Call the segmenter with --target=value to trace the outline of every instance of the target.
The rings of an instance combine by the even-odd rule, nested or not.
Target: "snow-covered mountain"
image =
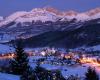
[[[93,19],[100,18],[100,8],[98,8],[85,12],[81,13],[73,11],[68,11],[62,12],[57,10],[53,8],[36,8],[28,12],[26,11],[22,11],[16,12],[7,17],[1,22],[0,23],[0,27],[8,24],[14,21],[14,22],[18,23],[21,22],[21,23],[25,22],[29,22],[36,21],[34,22],[39,21],[46,22],[47,21],[51,21],[55,22],[60,19],[61,20],[67,20],[65,19],[69,20],[76,19],[78,21],[84,21]],[[3,19],[2,16],[0,19]]]
[[[22,11],[16,12],[5,18],[5,21],[4,19],[1,23],[0,21],[0,26],[3,26],[8,24],[14,21],[15,22],[17,23],[22,22],[20,23],[26,22],[39,21],[45,22],[46,21],[53,21],[53,22],[57,20],[59,18],[55,13],[47,11],[47,10],[43,8],[44,9],[36,8],[30,11],[31,12]]]
[[[53,45],[57,44],[57,46],[67,46],[64,44],[69,44],[70,47],[75,47],[86,44],[88,45],[88,44],[90,45],[96,41],[97,42],[96,45],[99,44],[100,40],[100,38],[98,38],[100,34],[100,8],[98,8],[85,12],[81,13],[74,11],[68,11],[62,12],[57,10],[53,8],[36,8],[28,12],[26,11],[22,11],[16,12],[5,18],[0,21],[0,42],[3,43],[8,42],[12,40],[17,40],[15,39],[22,38],[27,40],[25,42],[29,41],[30,45],[31,44],[30,42],[31,38],[36,42],[32,42],[37,46],[42,45],[42,46],[47,45]],[[84,42],[79,42],[79,41],[83,41]],[[74,37],[74,42],[73,40]],[[42,41],[43,43],[40,42]],[[36,39],[33,39],[34,38]],[[89,40],[90,39],[92,40]]]

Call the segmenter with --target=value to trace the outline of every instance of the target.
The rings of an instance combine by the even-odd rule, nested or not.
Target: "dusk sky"
[[[75,10],[81,12],[89,10],[95,8],[100,7],[100,0],[0,0],[0,16],[7,16],[17,11],[29,11],[34,8],[38,8],[39,6],[39,8],[48,6],[56,8],[63,11],[68,10]]]

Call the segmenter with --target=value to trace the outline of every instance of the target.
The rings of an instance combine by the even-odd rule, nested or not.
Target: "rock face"
[[[4,42],[3,43],[11,41],[11,42],[15,41],[19,38],[25,39],[24,40],[24,42],[25,46],[38,47],[48,46],[63,47],[71,48],[83,46],[90,46],[100,44],[100,8],[99,8],[82,13],[74,12],[76,11],[61,12],[55,9],[51,8],[36,8],[29,12],[23,11],[17,12],[13,14],[2,20],[1,19],[0,26],[0,42]]]

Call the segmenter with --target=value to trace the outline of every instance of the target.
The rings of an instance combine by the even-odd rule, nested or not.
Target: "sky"
[[[47,7],[50,6],[48,7],[53,7],[57,9],[62,11],[73,10],[80,12],[82,12],[90,10],[95,8],[100,7],[100,0],[0,0],[0,16],[8,16],[13,13],[17,11],[29,11],[33,9],[34,8],[38,8]]]

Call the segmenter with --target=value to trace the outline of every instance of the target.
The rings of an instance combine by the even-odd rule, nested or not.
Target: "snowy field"
[[[15,49],[14,48],[7,45],[1,44],[0,45],[0,52],[1,54],[4,53],[14,52]]]
[[[58,65],[54,65],[47,63],[43,63],[45,64],[41,64],[40,66],[48,70],[60,70],[62,74],[65,78],[67,78],[71,75],[77,76],[82,78],[82,80],[85,76],[86,71],[87,72],[88,67],[90,67],[95,68],[95,69],[99,76],[100,76],[100,66],[98,66],[94,64],[88,63],[80,65],[71,65],[73,66],[69,65],[61,65],[63,66]],[[41,58],[41,56],[36,56],[38,57],[31,57],[30,60],[30,66],[33,68],[37,67],[36,66],[36,64],[34,63],[32,63],[32,59],[35,59],[36,60]]]
[[[81,66],[58,66],[47,64],[41,64],[41,67],[46,68],[48,70],[60,70],[63,76],[66,78],[71,75],[79,76],[79,77],[83,78],[85,73],[86,73],[88,67],[92,65],[90,64],[85,64]],[[0,80],[21,80],[19,78],[21,77],[19,76],[13,75],[4,73],[0,73]],[[100,77],[100,67],[98,67],[94,65],[94,66],[91,67],[96,67],[96,70]],[[30,64],[32,68],[35,68],[36,66],[36,64],[32,63]]]
[[[20,80],[20,77],[15,75],[3,73],[0,73],[0,80]]]
[[[91,66],[91,64],[84,64],[80,66],[79,65],[77,66],[58,66],[47,64],[42,64],[43,65],[40,65],[48,70],[60,70],[63,76],[66,78],[71,75],[75,75],[76,77],[76,75],[80,77],[84,77],[86,72],[87,72],[87,68],[90,66],[94,68],[95,67],[97,72],[99,75],[100,77],[100,67],[95,66]]]

